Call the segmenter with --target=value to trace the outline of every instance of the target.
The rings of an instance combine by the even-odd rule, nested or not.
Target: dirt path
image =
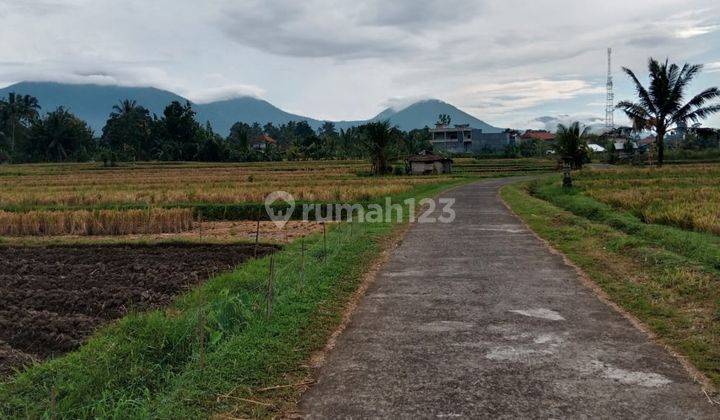
[[[457,220],[451,224],[418,224],[411,229],[358,308],[350,324],[320,370],[318,383],[305,394],[299,406],[302,414],[311,418],[526,417],[719,418],[718,406],[709,404],[702,390],[672,356],[598,298],[581,281],[576,271],[548,249],[497,198],[497,188],[507,181],[494,179],[453,190],[446,195],[456,199]]]

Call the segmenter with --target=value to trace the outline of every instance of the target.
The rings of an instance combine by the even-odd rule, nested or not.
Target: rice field
[[[708,232],[720,235],[720,164],[698,164],[690,165],[665,166],[661,168],[624,168],[590,171],[584,171],[576,176],[576,185],[593,198],[620,209],[628,210],[648,223],[656,223],[676,226],[684,229]]]
[[[177,233],[187,231],[193,228],[194,224],[192,209],[185,208],[165,209],[156,208],[147,210],[101,210],[45,211],[11,212],[0,211],[0,236],[42,236],[65,235],[123,235],[157,233]]]
[[[386,177],[377,179],[358,175],[371,169],[363,162],[276,162],[252,164],[141,164],[116,168],[103,168],[95,164],[65,165],[27,165],[0,168],[0,208],[49,206],[58,207],[84,207],[124,205],[176,205],[180,204],[261,202],[270,191],[283,190],[290,192],[297,200],[318,201],[359,200],[405,192],[418,185],[438,182],[438,177]]]
[[[454,174],[421,176],[404,175],[370,176],[371,165],[363,161],[318,161],[239,163],[139,163],[107,168],[97,163],[73,164],[0,165],[0,236],[105,235],[123,235],[184,232],[192,229],[195,222],[210,218],[214,220],[246,220],[256,213],[269,193],[279,190],[290,192],[298,202],[335,203],[366,202],[388,196],[397,196],[444,183],[450,183],[468,178],[523,174],[551,170],[552,162],[532,159],[501,159],[479,160],[463,158],[456,159]]]

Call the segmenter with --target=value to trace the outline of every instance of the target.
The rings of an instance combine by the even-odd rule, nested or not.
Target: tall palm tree
[[[579,122],[575,121],[569,126],[558,124],[555,140],[555,149],[558,154],[564,161],[570,163],[574,169],[581,169],[588,154],[587,149],[587,135],[589,131],[589,127],[585,127],[585,129],[581,130]]]
[[[617,108],[623,110],[633,123],[635,130],[654,130],[657,136],[658,164],[662,165],[664,158],[664,137],[667,132],[678,125],[685,125],[688,120],[696,122],[720,111],[720,104],[708,105],[709,101],[720,97],[720,90],[716,87],[709,88],[696,95],[691,99],[683,104],[685,91],[692,80],[702,69],[702,65],[692,65],[685,63],[681,68],[674,63],[670,64],[667,60],[661,63],[650,57],[648,65],[650,84],[646,89],[630,69],[623,67],[623,70],[634,82],[639,102],[623,101],[617,104]]]
[[[6,123],[10,126],[10,151],[13,155],[16,142],[16,126],[23,122],[29,122],[37,118],[39,114],[38,111],[41,108],[36,97],[29,95],[19,95],[14,92],[10,92],[6,101],[1,101],[0,106],[2,109],[2,117],[6,119]]]
[[[398,129],[390,124],[389,120],[384,120],[365,124],[362,128],[361,142],[369,154],[371,158],[373,166],[373,173],[376,175],[383,175],[389,172],[388,160],[391,149],[398,140],[400,134]]]
[[[113,106],[113,112],[111,113],[111,117],[120,117],[128,115],[134,113],[138,109],[137,102],[134,100],[126,99],[121,101],[117,104]]]

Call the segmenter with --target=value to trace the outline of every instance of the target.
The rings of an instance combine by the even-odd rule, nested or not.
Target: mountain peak
[[[469,124],[471,127],[480,129],[487,133],[496,133],[504,131],[500,128],[494,127],[446,102],[439,99],[431,98],[418,100],[400,109],[388,108],[376,116],[370,121],[376,121],[388,119],[395,125],[401,129],[406,131],[427,126],[432,128],[441,113],[449,115],[453,124]]]
[[[83,84],[75,84],[52,82],[22,82],[0,89],[0,97],[4,97],[11,92],[29,94],[38,98],[43,112],[53,111],[59,106],[63,106],[88,123],[99,136],[114,105],[125,99],[131,99],[155,114],[161,115],[165,107],[172,101],[186,102],[186,98],[168,91],[151,87],[128,87],[113,85]],[[209,121],[219,134],[227,134],[234,123],[239,121],[251,124],[257,122],[263,125],[269,122],[278,125],[293,121],[306,121],[314,128],[318,128],[323,121],[287,112],[266,101],[251,95],[234,97],[212,102],[194,103],[193,106],[197,114],[197,120],[201,122]],[[427,126],[433,126],[439,114],[449,114],[454,124],[468,124],[489,133],[503,131],[482,121],[439,99],[428,98],[415,101],[402,108],[388,108],[370,120],[336,122],[337,129],[345,129],[372,121],[389,119],[391,123],[406,131]]]

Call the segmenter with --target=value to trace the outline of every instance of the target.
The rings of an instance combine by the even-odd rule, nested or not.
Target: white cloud
[[[705,71],[712,73],[720,72],[720,62],[710,62],[712,63],[707,63],[704,67]]]
[[[264,95],[264,90],[256,86],[237,84],[235,85],[224,86],[204,89],[195,91],[191,91],[185,94],[191,101],[199,104],[231,99],[239,97],[249,96],[259,98]]]
[[[583,80],[556,80],[535,79],[502,83],[493,83],[471,87],[467,95],[467,101],[476,98],[477,103],[475,107],[481,109],[485,107],[499,109],[505,112],[537,106],[546,102],[572,99],[582,95],[596,94],[604,92],[605,87],[595,86]]]
[[[431,99],[430,96],[422,95],[414,96],[398,97],[390,98],[383,102],[383,106],[391,109],[395,111],[400,111],[415,103],[419,101]]]
[[[680,29],[676,30],[674,33],[676,37],[681,38],[690,38],[714,32],[720,29],[720,25],[709,25],[707,26],[698,26]]]
[[[550,106],[562,113],[603,100],[606,46],[614,46],[617,98],[631,97],[631,87],[619,72],[620,65],[644,71],[648,56],[669,57],[672,61],[707,62],[706,76],[719,72],[717,53],[720,48],[720,7],[715,0],[606,0],[602,2],[555,0],[549,2],[470,0],[371,0],[360,2],[353,0],[246,0],[242,1],[142,0],[0,0],[0,85],[30,79],[162,87],[191,97],[200,102],[242,95],[260,96],[281,107],[322,119],[365,119],[388,106],[401,107],[413,99],[442,98],[500,127],[531,120],[538,115],[550,115]]]

